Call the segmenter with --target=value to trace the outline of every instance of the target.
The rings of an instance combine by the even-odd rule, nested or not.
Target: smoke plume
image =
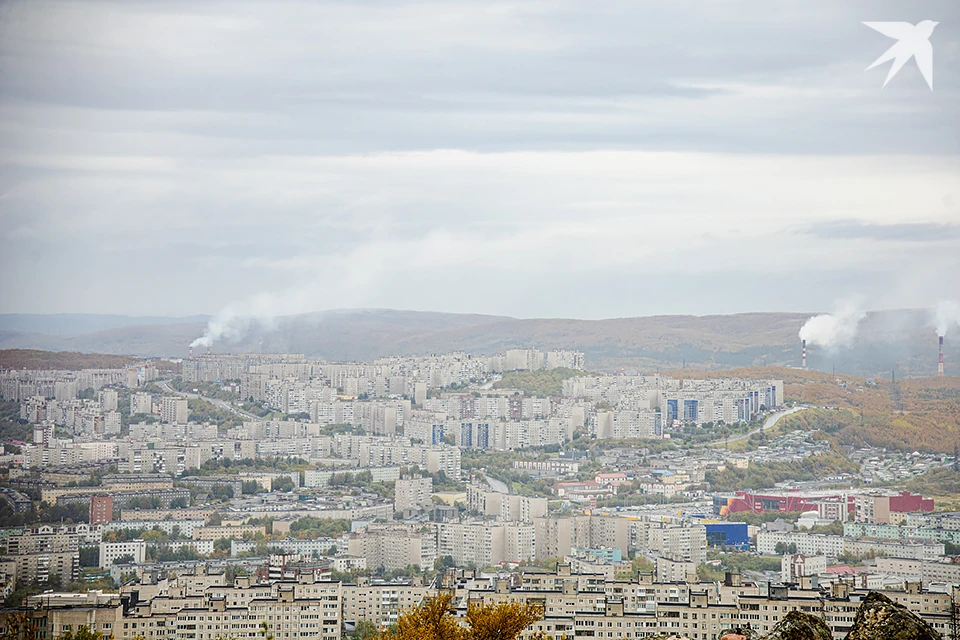
[[[809,343],[827,348],[846,347],[852,343],[857,334],[859,324],[867,314],[860,308],[858,301],[849,300],[838,303],[836,310],[832,313],[818,315],[811,318],[804,324],[799,333],[799,337]]]
[[[209,320],[203,335],[191,342],[190,347],[211,347],[215,342],[226,341],[236,341],[245,336],[252,327],[258,325],[267,328],[273,328],[280,306],[275,296],[268,294],[261,294],[244,301],[240,301],[228,304]]]
[[[944,300],[939,302],[937,306],[933,311],[933,320],[938,336],[945,336],[948,331],[952,326],[956,326],[960,327],[960,302],[949,300]]]

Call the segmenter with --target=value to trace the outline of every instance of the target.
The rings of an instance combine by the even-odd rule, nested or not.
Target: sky
[[[0,313],[107,313],[173,315],[230,312],[280,315],[340,308],[393,308],[535,317],[601,318],[645,315],[824,310],[853,297],[871,309],[930,307],[943,298],[960,299],[960,6],[954,1],[687,1],[404,2],[80,1],[6,0],[0,11]],[[932,36],[935,84],[932,92],[912,60],[883,88],[889,64],[865,71],[894,41],[861,22],[929,20],[940,21]]]

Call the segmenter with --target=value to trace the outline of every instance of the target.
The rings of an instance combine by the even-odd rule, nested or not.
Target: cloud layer
[[[862,293],[867,307],[923,306],[960,294],[960,197],[960,10],[953,2],[929,2],[919,8],[892,2],[705,3],[677,2],[256,3],[230,2],[8,2],[0,6],[0,263],[0,312],[191,313],[257,309],[265,316],[358,306],[580,317],[830,308],[836,298]],[[933,39],[937,90],[931,93],[912,62],[882,91],[886,69],[862,70],[890,44],[861,20],[940,20]]]

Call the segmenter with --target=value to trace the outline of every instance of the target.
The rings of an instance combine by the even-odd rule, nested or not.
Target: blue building
[[[707,544],[712,547],[720,547],[724,546],[742,549],[750,547],[750,541],[748,533],[748,525],[745,523],[733,522],[724,522],[720,523],[705,523]]]
[[[679,411],[678,400],[674,399],[667,399],[667,422],[671,423],[679,419]]]

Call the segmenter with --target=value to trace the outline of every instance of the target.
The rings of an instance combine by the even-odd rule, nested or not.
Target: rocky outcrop
[[[832,640],[833,636],[829,628],[821,618],[797,611],[792,611],[787,614],[773,629],[770,633],[763,636],[761,640]]]
[[[919,617],[911,612],[904,606],[894,602],[879,592],[871,592],[864,600],[858,610],[852,627],[844,640],[941,640],[941,636]]]
[[[725,630],[720,633],[720,640],[756,640],[757,636],[756,632],[748,627],[734,627]]]

